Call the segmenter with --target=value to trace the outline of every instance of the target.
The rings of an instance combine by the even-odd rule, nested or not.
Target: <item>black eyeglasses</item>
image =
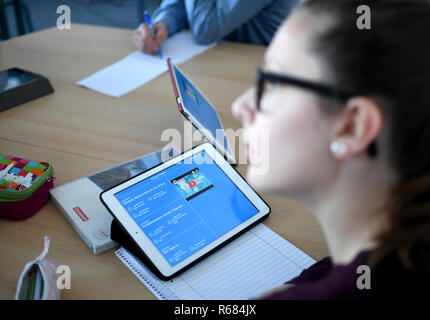
[[[313,91],[319,94],[333,98],[341,101],[345,101],[359,94],[353,92],[349,92],[341,89],[330,86],[320,84],[307,81],[284,75],[263,72],[261,69],[257,69],[256,82],[256,109],[257,111],[261,110],[261,100],[266,86],[265,84],[266,82],[287,84],[301,88]],[[377,153],[377,145],[376,141],[372,141],[368,149],[369,156],[376,157]]]
[[[257,69],[256,82],[256,109],[261,111],[261,100],[266,87],[265,82],[287,84],[309,90],[313,91],[319,94],[327,96],[343,101],[347,100],[357,94],[350,92],[344,90],[329,86],[315,83],[299,79],[285,75],[276,74],[263,72],[261,69]]]

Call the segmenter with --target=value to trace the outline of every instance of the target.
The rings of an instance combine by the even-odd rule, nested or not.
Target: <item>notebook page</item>
[[[75,83],[80,86],[86,87],[95,91],[118,98],[152,80],[168,70],[166,60],[170,57],[175,64],[180,64],[209,49],[216,44],[206,45],[199,45],[195,43],[189,31],[184,31],[173,36],[165,40],[161,46],[163,60],[155,56],[136,51],[115,63],[100,70],[86,78]]]
[[[165,72],[167,68],[159,63],[159,61],[155,64],[150,63],[151,57],[147,57],[146,55],[136,52],[131,54],[119,61],[105,68],[100,70],[88,77],[77,82],[77,85],[82,86],[107,95],[118,98],[135,89],[152,80]],[[141,57],[138,56],[139,53]]]
[[[179,299],[175,296],[163,286],[153,273],[133,255],[125,249],[121,247],[121,248],[115,251],[115,254],[129,269],[158,299],[165,300],[174,300]]]
[[[196,43],[193,39],[191,34],[188,30],[177,34],[166,40],[161,46],[162,53],[164,59],[171,58],[173,63],[178,65],[207,50],[215,46],[216,42],[208,45],[200,45]],[[166,65],[165,61],[163,65]]]
[[[310,257],[267,227],[260,223],[255,227],[212,255],[208,257],[177,277],[169,281],[161,281],[142,263],[133,257],[135,267],[149,276],[152,285],[164,293],[165,299],[212,299],[216,300],[221,299],[254,299],[264,292],[280,285],[300,274],[302,270],[316,262]],[[116,251],[127,252],[123,255],[134,257],[123,248]],[[148,284],[141,280],[149,288]]]

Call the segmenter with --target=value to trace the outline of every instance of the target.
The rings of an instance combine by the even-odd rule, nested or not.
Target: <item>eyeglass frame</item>
[[[319,94],[343,101],[345,101],[357,95],[357,93],[351,92],[345,90],[330,86],[304,80],[296,78],[291,76],[265,72],[259,68],[257,70],[255,82],[256,86],[256,110],[259,111],[261,110],[261,100],[264,93],[265,88],[264,83],[266,81],[273,83],[277,83],[288,84],[300,88],[308,90],[313,91]]]
[[[265,88],[264,83],[266,81],[273,83],[277,83],[288,84],[300,88],[316,92],[316,93],[342,101],[346,101],[354,96],[359,94],[331,86],[308,81],[296,78],[288,75],[284,75],[266,72],[259,68],[257,68],[255,83],[256,87],[256,110],[261,112],[261,100],[264,93]],[[369,145],[368,152],[372,157],[376,157],[377,153],[377,145],[375,140]]]

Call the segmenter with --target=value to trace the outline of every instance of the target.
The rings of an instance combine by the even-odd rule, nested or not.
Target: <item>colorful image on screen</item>
[[[195,168],[190,171],[176,178],[171,181],[175,186],[179,192],[183,195],[186,200],[190,200],[201,194],[214,186],[211,183],[203,174],[198,168]]]
[[[199,105],[199,102],[196,93],[195,93],[193,88],[184,81],[184,79],[183,78],[182,85],[184,89],[184,90],[189,97],[194,101],[196,105]]]

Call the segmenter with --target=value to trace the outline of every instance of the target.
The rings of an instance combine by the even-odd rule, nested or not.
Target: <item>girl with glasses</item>
[[[283,196],[296,199],[309,209],[318,221],[324,233],[331,256],[320,261],[278,289],[265,295],[266,299],[359,299],[421,296],[421,290],[429,287],[430,281],[430,43],[430,2],[425,0],[373,0],[368,3],[371,11],[371,29],[358,29],[356,22],[359,16],[356,9],[364,3],[356,0],[309,0],[301,3],[279,29],[265,55],[262,68],[257,72],[256,85],[237,99],[231,109],[249,134],[245,137],[248,147],[249,164],[247,174],[247,181],[261,193]],[[265,152],[268,170],[263,175],[259,169],[262,164],[252,159],[261,158],[261,152]],[[269,135],[265,146],[257,146],[262,135]],[[369,278],[359,278],[364,272],[368,273]]]

